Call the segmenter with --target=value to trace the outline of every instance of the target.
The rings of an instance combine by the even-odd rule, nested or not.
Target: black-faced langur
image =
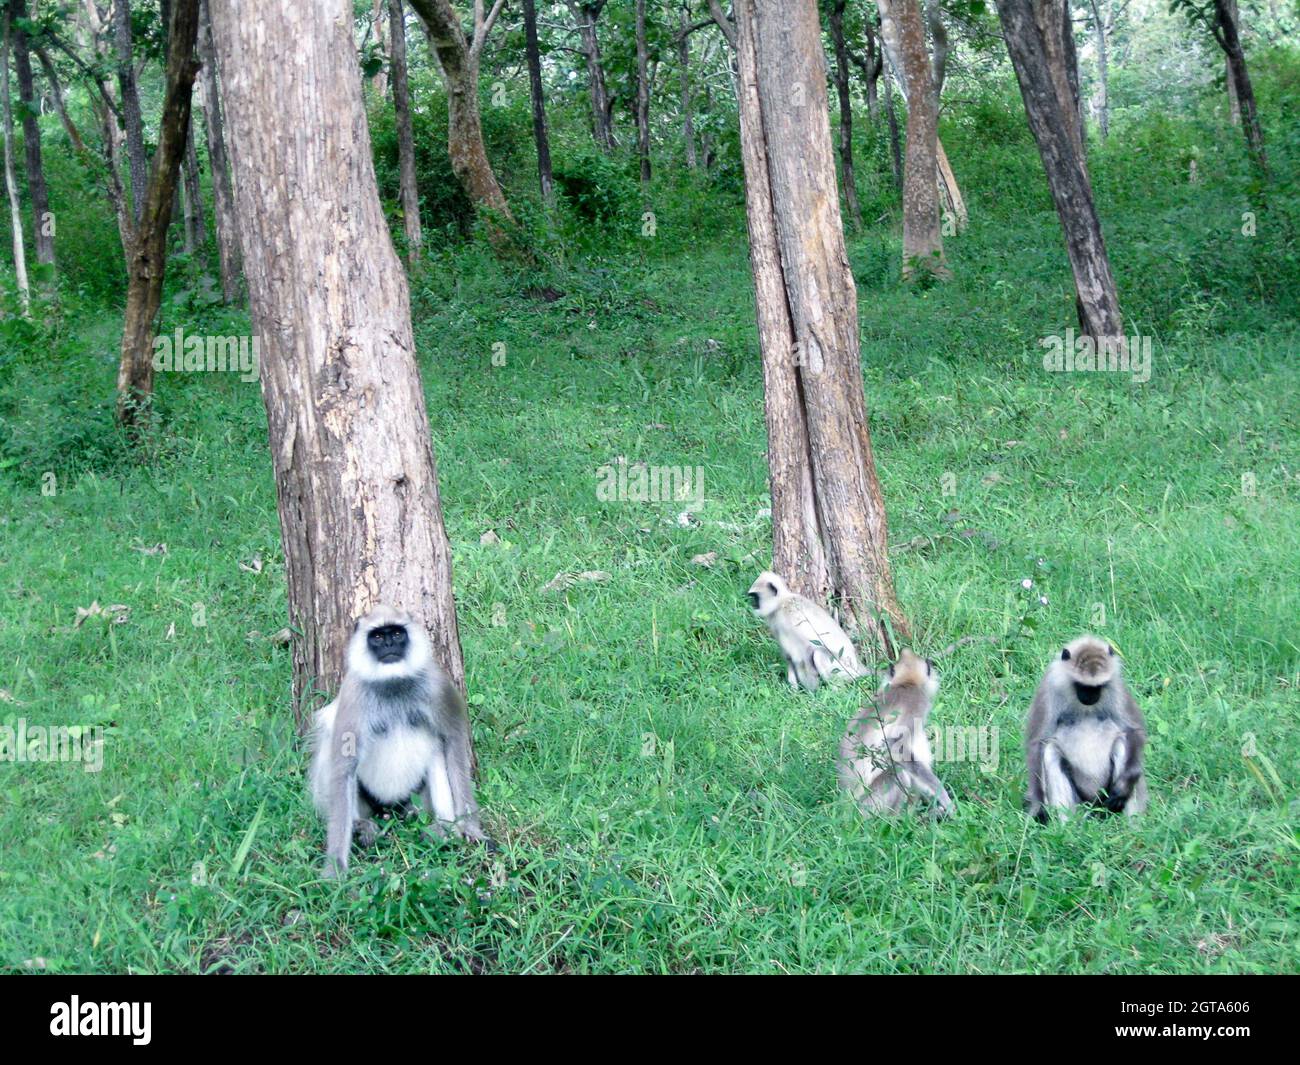
[[[1033,698],[1026,729],[1026,754],[1029,780],[1026,801],[1027,813],[1044,822],[1054,810],[1063,820],[1076,805],[1087,804],[1130,815],[1143,813],[1149,801],[1142,760],[1147,736],[1143,716],[1121,676],[1120,661],[1110,644],[1087,634],[1069,643],[1046,671]]]
[[[940,682],[932,663],[905,648],[885,677],[872,706],[864,707],[854,718],[840,744],[837,766],[840,788],[850,794],[864,814],[892,814],[915,801],[933,802],[938,816],[946,816],[954,810],[952,800],[932,769],[932,752],[924,729]]]
[[[764,621],[778,644],[787,667],[787,679],[790,687],[816,691],[821,681],[833,679],[856,679],[865,675],[850,639],[832,616],[825,610],[805,597],[792,592],[783,578],[770,571],[765,571],[756,579],[747,594],[754,613]]]
[[[433,660],[427,632],[407,613],[381,605],[358,621],[346,652],[347,667],[337,699],[317,712],[309,783],[316,808],[327,821],[326,876],[337,876],[346,871],[354,830],[364,845],[371,843],[377,830],[371,815],[386,808],[408,813],[414,796],[434,819],[433,830],[440,836],[451,830],[469,840],[484,841],[473,792],[470,725],[462,695]]]

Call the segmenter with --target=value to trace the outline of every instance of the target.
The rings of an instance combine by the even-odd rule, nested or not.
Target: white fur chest
[[[1070,752],[1069,764],[1072,780],[1081,798],[1090,799],[1109,784],[1111,776],[1111,752],[1121,733],[1114,721],[1086,718],[1059,730],[1055,742],[1059,749]]]
[[[359,760],[357,773],[359,781],[375,798],[385,803],[396,803],[407,799],[425,780],[433,760],[436,744],[434,737],[425,729],[411,727],[405,723],[393,726],[384,734],[370,737]]]

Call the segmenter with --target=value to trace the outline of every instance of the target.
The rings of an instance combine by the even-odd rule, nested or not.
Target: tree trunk
[[[1215,38],[1225,54],[1249,154],[1261,174],[1267,179],[1268,167],[1261,124],[1259,120],[1253,91],[1240,38],[1238,17],[1234,0],[1215,0],[1215,17],[1211,28]]]
[[[377,191],[348,0],[262,0],[254,19],[233,2],[213,5],[213,23],[231,135],[237,201],[276,483],[292,625],[295,704],[300,725],[306,722],[306,702],[315,691],[336,691],[353,622],[381,600],[408,610],[428,627],[437,661],[462,689],[464,676],[451,583],[450,549],[443,525],[425,397],[415,356],[406,277],[390,241]]]
[[[864,76],[868,113],[873,122],[877,119],[879,106],[877,85],[883,69],[883,56],[870,21],[864,20],[864,34],[866,42],[866,62],[861,66]]]
[[[904,79],[907,108],[907,131],[903,175],[903,278],[909,279],[921,276],[944,278],[950,276],[944,257],[938,198],[937,106],[919,0],[879,0],[883,36],[887,49],[901,65],[900,76]]]
[[[423,238],[415,159],[413,130],[410,106],[405,27],[405,18],[401,0],[388,0],[390,36],[390,80],[393,96],[399,155],[399,182],[408,260],[411,269],[416,270],[420,264]],[[527,5],[531,7],[533,0],[526,0]]]
[[[534,138],[538,163],[539,185],[544,202],[552,203],[554,199],[553,178],[541,67],[535,0],[523,0],[523,7],[525,31],[525,49],[529,75]]]
[[[132,46],[130,0],[114,0],[113,9],[114,44],[116,55],[120,105],[125,128],[132,216],[135,225],[139,227],[146,191],[148,166],[145,154],[141,110],[133,63]]]
[[[372,21],[377,47],[382,51],[386,38],[391,46],[391,33],[385,24],[386,14],[389,10],[386,0],[373,0],[372,15]],[[382,66],[371,80],[371,86],[377,97],[381,99],[388,94],[388,72],[386,66]],[[391,52],[388,65],[391,66]]]
[[[1108,61],[1107,42],[1107,25],[1102,13],[1101,0],[1090,0],[1093,17],[1095,45],[1097,52],[1098,76],[1098,87],[1095,105],[1099,132],[1103,141],[1108,140],[1109,124]]]
[[[9,57],[11,34],[10,9],[6,7],[3,14],[3,38],[0,47],[0,98],[0,119],[3,123],[4,178],[10,210],[13,256],[19,302],[22,315],[27,318],[30,313],[30,289],[27,270],[21,211],[14,170],[13,149],[13,130],[9,75]]]
[[[696,151],[690,78],[690,36],[688,30],[688,13],[685,5],[680,12],[678,47],[678,57],[680,73],[680,103],[682,118],[686,165],[689,170],[697,170],[698,163]]]
[[[589,94],[592,113],[593,138],[600,147],[608,152],[616,143],[612,126],[612,101],[607,90],[597,31],[597,20],[607,1],[583,2],[569,1],[569,6],[578,25],[581,49],[587,65]]]
[[[824,62],[815,0],[736,0],[735,17],[740,90],[739,105],[751,261],[763,365],[773,519],[773,566],[803,595],[838,604],[843,622],[878,650],[894,652],[890,629],[904,636],[907,630],[895,600],[887,551],[885,512],[872,456],[862,378],[856,294],[845,251],[827,112]]]
[[[206,240],[206,228],[198,159],[195,143],[194,115],[191,108],[191,128],[187,137],[183,165],[183,198],[186,252],[191,253],[202,247]]]
[[[1062,62],[1064,52],[1060,39],[1069,13],[1063,0],[997,0],[1005,38],[1021,90],[1031,130],[1038,145],[1052,196],[1061,222],[1075,284],[1081,332],[1101,342],[1122,339],[1122,322],[1114,282],[1082,152],[1077,109],[1069,95],[1065,71],[1051,69],[1050,62]],[[1056,37],[1056,47],[1050,46],[1045,37]]]
[[[841,186],[852,225],[856,231],[862,228],[862,218],[857,196],[853,162],[852,141],[852,115],[848,67],[848,55],[843,26],[844,0],[835,0],[829,11],[828,20],[836,58],[834,75],[839,107],[839,149],[841,168]]]
[[[207,0],[201,0],[198,51],[201,63],[201,95],[205,116],[205,126],[210,167],[220,274],[223,299],[227,304],[236,301],[240,294],[241,257],[225,138],[216,52],[213,43]]]
[[[23,111],[24,145],[29,197],[32,209],[35,254],[38,263],[52,265],[55,261],[54,228],[51,224],[47,186],[44,173],[38,117],[39,111],[35,93],[27,36],[21,24],[13,26],[14,65]],[[11,19],[25,21],[28,17],[26,0],[10,0]]]
[[[892,88],[892,77],[889,70],[885,69],[882,75],[884,86],[884,106],[886,112],[890,146],[890,156],[895,186],[900,192],[903,188],[903,166],[900,133],[894,103]]]
[[[448,149],[453,171],[469,199],[477,206],[484,207],[510,223],[514,220],[487,156],[482,134],[478,90],[479,62],[481,39],[472,44],[466,40],[457,15],[448,0],[411,0],[411,5],[423,23],[442,70],[448,97],[449,113]],[[489,219],[489,231],[497,244],[507,238],[495,222]]]
[[[160,306],[166,259],[166,238],[190,125],[192,85],[199,66],[194,56],[198,27],[198,0],[174,0],[168,30],[168,54],[165,78],[166,89],[157,145],[139,220],[128,246],[128,287],[117,386],[117,418],[130,431],[136,430],[146,419],[153,392],[153,325]]]
[[[635,27],[637,74],[637,99],[636,103],[638,138],[638,153],[640,165],[640,179],[643,191],[648,188],[651,178],[649,131],[649,80],[647,68],[648,56],[646,37],[645,0],[636,0],[635,11]]]

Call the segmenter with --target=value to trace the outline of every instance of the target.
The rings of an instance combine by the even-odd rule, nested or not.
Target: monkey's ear
[[[1115,654],[1115,650],[1113,645],[1108,645],[1108,651],[1109,655],[1113,657]]]
[[[890,678],[893,678],[895,674],[895,664],[891,663],[888,669],[888,674]]]
[[[1068,661],[1071,657],[1069,649],[1065,648],[1062,652],[1061,657],[1062,660]]]
[[[927,668],[927,676],[932,675],[933,669],[933,664],[932,659],[926,658],[925,660]]]

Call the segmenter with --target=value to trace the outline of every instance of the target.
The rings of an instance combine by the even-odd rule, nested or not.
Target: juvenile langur
[[[1096,637],[1084,635],[1069,643],[1046,671],[1032,701],[1026,731],[1026,752],[1029,781],[1026,802],[1027,813],[1044,822],[1054,810],[1064,819],[1070,809],[1081,803],[1102,806],[1111,811],[1134,815],[1145,811],[1148,799],[1142,759],[1146,738],[1144,718],[1121,676],[1120,661],[1111,646]]]
[[[327,823],[325,875],[338,876],[346,871],[354,830],[368,846],[377,831],[371,815],[387,807],[407,813],[414,795],[434,819],[434,832],[444,836],[449,829],[469,840],[487,840],[479,824],[472,783],[470,724],[461,694],[433,660],[427,632],[405,612],[380,605],[358,622],[346,651],[347,668],[337,698],[316,714],[310,782],[314,804]]]
[[[895,814],[906,804],[926,799],[936,804],[939,817],[953,812],[953,802],[932,769],[932,752],[924,729],[940,682],[931,662],[904,648],[895,664],[891,665],[876,698],[874,707],[864,707],[853,719],[839,747],[838,774],[840,787],[852,796],[863,814]]]
[[[754,582],[747,594],[755,614],[763,620],[778,643],[787,666],[787,679],[792,688],[801,686],[814,693],[823,679],[838,678],[857,679],[865,674],[851,642],[840,626],[829,613],[808,599],[791,591],[782,577],[766,570]]]

